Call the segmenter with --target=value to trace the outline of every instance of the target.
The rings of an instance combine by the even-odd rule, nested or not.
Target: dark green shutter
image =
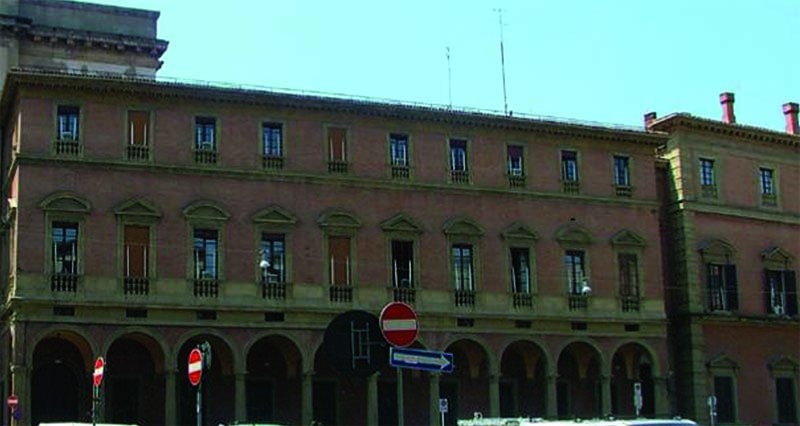
[[[785,270],[784,273],[786,301],[786,314],[790,316],[796,316],[798,313],[798,303],[797,294],[796,275],[794,270]]]
[[[738,288],[736,276],[736,265],[725,265],[724,275],[726,295],[727,311],[735,311],[739,309],[738,300]]]

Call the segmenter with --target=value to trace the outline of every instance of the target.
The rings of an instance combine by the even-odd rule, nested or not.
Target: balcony
[[[578,194],[580,191],[580,185],[579,181],[575,180],[571,180],[567,181],[562,181],[562,189],[564,193],[574,194]]]
[[[416,289],[412,288],[402,287],[394,287],[393,290],[393,301],[398,302],[403,302],[409,304],[415,304]]]
[[[469,171],[463,170],[450,170],[450,179],[452,183],[461,184],[466,184],[470,183],[470,175]]]
[[[60,139],[55,141],[55,151],[56,155],[60,156],[69,157],[76,157],[80,156],[82,149],[82,145],[78,140],[72,139]]]
[[[334,174],[347,174],[349,171],[349,164],[347,161],[337,160],[332,160],[328,162],[328,172]]]
[[[150,150],[149,146],[145,145],[128,145],[126,148],[126,156],[127,160],[132,161],[150,161]]]
[[[392,178],[399,180],[408,180],[410,176],[410,171],[408,166],[402,165],[392,165]]]
[[[526,184],[526,176],[519,174],[508,174],[508,184],[510,188],[525,188]]]
[[[455,307],[463,307],[465,306],[470,307],[474,307],[475,303],[476,296],[476,292],[472,290],[455,290],[454,294],[455,302]]]
[[[701,185],[701,193],[702,197],[709,198],[717,198],[717,187],[714,183],[709,185]]]
[[[283,282],[271,282],[261,281],[262,294],[262,298],[266,299],[279,300],[285,300],[286,298],[287,285]]]
[[[621,197],[625,197],[630,198],[632,195],[632,187],[628,185],[615,185],[615,192],[616,196]]]
[[[279,170],[284,168],[285,159],[283,156],[267,155],[262,155],[262,167],[267,170]]]
[[[571,294],[569,297],[569,311],[584,311],[588,309],[589,295],[582,295]]]
[[[348,303],[352,302],[353,291],[352,287],[348,286],[338,285],[331,285],[329,288],[329,301],[337,303]]]
[[[54,292],[62,292],[73,293],[77,292],[77,287],[78,281],[80,276],[76,274],[60,273],[54,273],[56,274],[51,274],[50,278],[51,290]]]
[[[775,194],[763,194],[762,192],[761,199],[762,205],[769,206],[776,206],[777,204],[777,200]]]
[[[529,309],[533,307],[532,299],[532,295],[528,293],[512,293],[513,307],[516,309]]]
[[[144,277],[123,277],[123,289],[125,295],[141,295],[145,296],[149,294],[149,279]]]
[[[203,149],[195,149],[194,152],[194,161],[196,164],[207,165],[212,165],[217,163],[218,159],[218,154],[216,151]]]
[[[194,297],[202,297],[215,298],[218,296],[219,286],[219,281],[216,279],[193,279]]]
[[[640,300],[638,296],[623,296],[620,300],[621,304],[621,308],[623,312],[640,312]]]

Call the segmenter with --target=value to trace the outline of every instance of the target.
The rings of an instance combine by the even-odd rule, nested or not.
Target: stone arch
[[[735,247],[727,241],[720,239],[711,239],[701,242],[697,248],[704,257],[719,257],[727,259],[736,255]]]
[[[451,236],[480,237],[484,234],[484,229],[475,221],[471,218],[464,216],[456,217],[449,220],[444,224],[442,229],[445,234]]]
[[[320,227],[332,230],[346,230],[348,233],[352,233],[361,228],[362,224],[361,220],[353,213],[340,209],[328,209],[320,214],[317,221]]]
[[[567,224],[562,226],[556,231],[555,238],[560,244],[585,245],[590,245],[593,243],[594,239],[590,230],[583,226],[575,224]]]
[[[84,329],[70,325],[57,325],[45,329],[32,338],[35,343],[26,355],[26,363],[29,365],[34,365],[33,358],[36,345],[43,340],[49,338],[57,338],[66,340],[73,344],[80,350],[86,371],[93,369],[95,357],[99,354],[99,346]]]
[[[653,373],[661,376],[667,373],[661,369],[663,368],[658,357],[657,352],[649,345],[647,343],[635,340],[620,341],[613,349],[611,353],[612,358],[621,348],[628,346],[638,346],[648,357],[653,366]]]
[[[502,230],[500,235],[507,240],[527,240],[535,242],[539,239],[538,233],[532,228],[521,222],[517,221]]]
[[[87,214],[91,212],[92,207],[89,201],[77,194],[69,191],[60,191],[50,195],[41,201],[39,205],[42,210],[63,213],[70,213]]]
[[[219,204],[215,202],[206,200],[198,200],[200,201],[195,201],[186,206],[182,211],[183,214],[186,219],[194,221],[202,221],[223,222],[228,220],[231,215]]]
[[[303,358],[300,348],[291,336],[281,333],[261,334],[261,335],[247,344],[244,354],[246,375],[245,384],[245,403],[246,417],[249,422],[261,423],[302,424],[302,389],[304,373],[303,368]]]
[[[613,415],[622,416],[634,416],[638,412],[633,402],[637,385],[641,396],[642,405],[639,413],[647,417],[655,415],[657,377],[659,376],[657,360],[652,350],[640,342],[630,341],[622,343],[615,348],[611,355],[610,374],[610,408]]]
[[[598,391],[598,383],[607,373],[602,353],[593,342],[586,340],[573,340],[564,345],[560,350],[557,362],[556,404],[558,417],[567,416],[576,416],[580,418],[587,418],[600,416],[604,414],[599,412],[602,395]]]
[[[507,417],[517,416],[523,414],[532,417],[545,417],[547,413],[547,386],[550,373],[549,355],[542,345],[529,339],[518,339],[511,342],[503,348],[500,358],[499,375],[500,417]]]
[[[157,363],[156,371],[160,373],[166,371],[167,367],[166,360],[172,354],[167,343],[162,336],[156,335],[149,328],[138,327],[132,327],[119,329],[110,334],[107,340],[103,346],[103,353],[106,354],[115,341],[121,338],[130,338],[142,344]]]

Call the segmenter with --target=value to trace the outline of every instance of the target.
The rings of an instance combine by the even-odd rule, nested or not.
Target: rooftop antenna
[[[450,54],[450,48],[448,45],[446,48],[446,55],[448,67],[448,108],[452,108],[452,96],[451,77]]]
[[[495,8],[494,11],[498,12],[500,31],[500,43],[501,63],[502,77],[503,89],[504,109],[504,113],[508,116],[508,108],[506,86],[505,68],[504,59],[503,29],[502,12],[502,8]]]

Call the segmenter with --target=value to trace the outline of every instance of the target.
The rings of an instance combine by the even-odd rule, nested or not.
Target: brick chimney
[[[644,125],[645,129],[649,129],[653,122],[656,121],[657,117],[657,113],[655,112],[649,112],[645,114],[644,115]]]
[[[725,92],[720,94],[720,103],[722,106],[723,112],[723,116],[722,118],[723,122],[732,124],[736,122],[734,112],[734,94],[730,92]]]
[[[798,110],[800,109],[798,103],[791,102],[783,104],[783,111],[785,116],[786,126],[786,132],[790,134],[796,135],[800,134],[798,120]]]

